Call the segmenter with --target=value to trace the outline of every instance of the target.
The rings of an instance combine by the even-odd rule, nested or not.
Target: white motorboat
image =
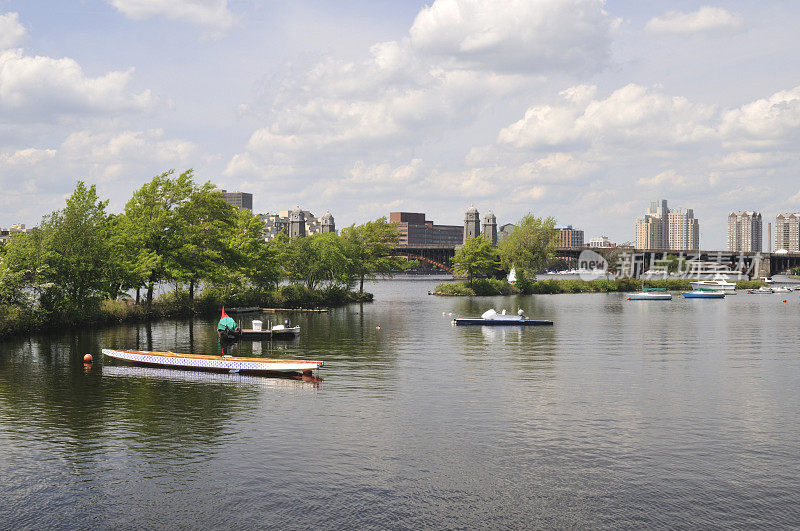
[[[627,300],[672,300],[672,295],[666,292],[665,288],[643,288],[641,292],[627,294]]]
[[[747,291],[748,294],[770,294],[775,293],[774,289],[772,287],[766,286],[762,286],[761,288],[748,290]]]
[[[695,282],[691,282],[692,289],[696,291],[698,290],[711,291],[722,291],[727,295],[735,295],[736,283],[728,282],[723,275],[718,275],[712,280],[703,280]]]

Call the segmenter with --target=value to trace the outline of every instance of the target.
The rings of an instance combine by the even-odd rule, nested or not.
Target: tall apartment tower
[[[800,252],[800,213],[793,213],[791,214],[779,214],[776,219],[775,232],[775,250],[785,250],[791,252]]]
[[[664,249],[668,248],[668,213],[667,200],[661,200],[659,201],[651,201],[645,216],[636,220],[635,229],[635,247],[641,249]]]
[[[490,209],[483,219],[482,231],[485,236],[490,240],[493,246],[497,245],[497,224],[496,217]]]
[[[322,216],[321,221],[321,233],[336,233],[335,227],[335,223],[334,218],[330,212],[326,211],[324,215]]]
[[[289,213],[289,236],[292,238],[306,236],[305,215],[304,211],[298,206]]]
[[[762,236],[763,232],[762,216],[759,212],[751,211],[740,211],[738,212],[732,212],[728,217],[728,233],[727,237],[728,245],[728,251],[737,252],[761,252],[763,248]]]
[[[480,218],[478,210],[474,206],[470,206],[465,215],[464,226],[464,243],[470,238],[476,237],[480,235]]]
[[[668,220],[667,227],[668,237],[667,248],[673,250],[699,250],[699,222],[694,216],[693,209],[676,209],[668,211]]]
[[[699,222],[694,216],[693,209],[668,209],[666,200],[651,201],[645,217],[635,219],[635,247],[639,249],[699,250]]]

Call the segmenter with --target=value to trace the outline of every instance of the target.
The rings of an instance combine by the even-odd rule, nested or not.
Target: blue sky
[[[120,211],[132,191],[163,170],[194,168],[198,177],[231,190],[251,191],[257,212],[284,210],[298,204],[315,212],[332,211],[339,227],[388,214],[390,210],[423,211],[439,223],[460,223],[469,204],[497,213],[499,223],[517,220],[528,211],[585,229],[587,238],[603,234],[618,242],[633,240],[633,219],[643,213],[650,199],[667,198],[671,206],[693,208],[700,221],[703,248],[724,248],[726,215],[731,210],[759,210],[770,220],[779,212],[800,210],[800,59],[800,6],[786,2],[659,2],[576,0],[503,0],[367,1],[85,0],[49,2],[0,0],[0,226],[38,223],[42,215],[61,206],[79,178],[97,185],[113,211]]]

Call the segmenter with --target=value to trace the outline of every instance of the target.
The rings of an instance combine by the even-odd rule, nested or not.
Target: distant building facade
[[[558,232],[558,241],[557,246],[564,248],[576,248],[584,246],[584,230],[575,229],[570,225],[555,228]]]
[[[283,231],[287,236],[294,237],[325,233],[335,233],[336,231],[334,218],[328,210],[321,218],[316,218],[312,212],[298,208],[291,211],[280,211],[276,214],[260,214],[259,217],[265,222],[264,233],[264,237],[265,241],[270,241],[277,237]],[[293,217],[296,222],[292,225]]]
[[[252,194],[243,192],[228,192],[224,189],[220,191],[224,194],[226,201],[241,210],[247,209],[252,212],[253,204],[253,198]]]
[[[590,247],[604,248],[611,247],[616,247],[616,244],[611,242],[607,236],[600,236],[598,237],[594,237],[590,239],[587,244]]]
[[[466,242],[468,239],[476,237],[480,235],[480,216],[478,211],[474,206],[470,206],[465,214],[463,234],[463,242]]]
[[[482,233],[491,241],[492,245],[497,245],[498,239],[498,235],[496,215],[490,209],[483,219]]]
[[[759,212],[751,211],[731,212],[728,217],[728,230],[727,235],[728,251],[739,252],[761,252],[763,247],[762,238],[763,233],[762,216]]]
[[[23,233],[28,233],[33,231],[35,229],[26,229],[26,224],[14,224],[8,229],[0,228],[0,243],[4,244],[7,243],[14,234]]]
[[[635,247],[639,249],[699,250],[699,221],[694,216],[693,209],[679,209],[669,210],[666,199],[665,200],[651,201],[645,216],[635,220]]]
[[[780,214],[776,217],[775,238],[775,246],[776,250],[785,250],[791,252],[800,252],[800,213]]]
[[[501,241],[507,238],[513,232],[516,227],[517,226],[511,223],[507,223],[500,226],[498,230],[498,240]]]
[[[427,220],[425,213],[399,212],[391,212],[389,221],[397,224],[400,234],[398,244],[403,245],[462,245],[465,231],[464,226],[438,225],[434,224],[433,221]]]

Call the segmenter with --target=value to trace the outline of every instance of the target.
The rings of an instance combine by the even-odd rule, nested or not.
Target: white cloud
[[[10,13],[0,14],[0,50],[11,48],[20,44],[27,33],[25,29],[19,22],[18,12],[8,12]]]
[[[57,59],[40,56],[25,56],[20,48],[0,52],[0,110],[47,120],[53,115],[89,112],[106,112],[147,109],[154,101],[149,90],[134,95],[128,88],[133,69],[125,71],[113,71],[98,77],[87,77],[78,63],[70,58]]]
[[[47,149],[28,148],[8,153],[0,154],[0,161],[3,165],[10,166],[31,166],[55,157],[57,151],[53,149]]]
[[[730,31],[740,29],[744,23],[742,16],[718,7],[704,6],[696,11],[687,13],[676,11],[670,11],[660,16],[652,18],[645,24],[645,31],[654,34],[688,34],[704,32],[726,30]]]
[[[729,143],[748,143],[761,146],[768,146],[787,141],[796,143],[797,135],[800,131],[800,85],[791,89],[777,92],[767,98],[763,98],[728,111],[723,114],[720,130]]]
[[[450,58],[464,65],[492,70],[532,72],[561,71],[578,72],[599,70],[608,62],[612,31],[616,23],[603,9],[602,0],[436,0],[433,4],[422,9],[417,16],[410,31],[412,44],[417,49],[426,53]]]
[[[669,146],[686,142],[702,140],[710,136],[713,131],[705,123],[714,113],[713,107],[690,103],[686,98],[669,96],[635,84],[629,84],[615,91],[604,100],[590,99],[595,92],[594,87],[573,87],[560,93],[565,102],[560,105],[537,105],[529,108],[522,119],[501,130],[498,135],[498,142],[520,148],[543,149],[556,147],[574,149],[583,149],[591,145],[612,144],[621,149],[626,147],[636,149],[643,143],[663,142]]]
[[[226,32],[234,22],[234,17],[227,6],[229,0],[106,0],[113,6],[129,18],[139,20],[160,16],[175,20],[183,20],[197,24],[218,32]]]
[[[167,138],[161,129],[142,131],[114,131],[98,132],[85,130],[72,133],[57,146],[49,149],[29,148],[0,153],[0,188],[13,195],[20,204],[27,205],[21,211],[33,222],[49,211],[63,207],[63,196],[71,192],[77,180],[83,180],[97,185],[100,195],[111,199],[111,211],[120,211],[133,191],[155,175],[171,168],[181,171],[195,165],[199,150],[195,144],[184,140]]]

